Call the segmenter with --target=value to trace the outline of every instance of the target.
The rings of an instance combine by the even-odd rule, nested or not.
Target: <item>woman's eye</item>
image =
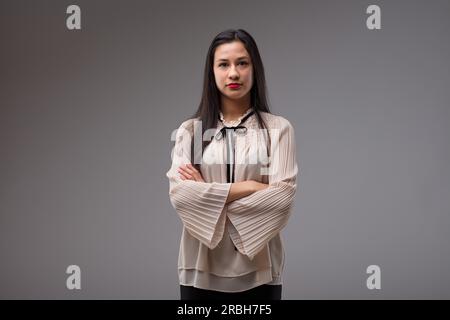
[[[249,64],[248,63],[244,61],[240,61],[242,62],[239,62],[239,64],[245,65]],[[224,63],[222,63],[217,66],[219,67],[225,66],[228,64]]]
[[[242,66],[248,65],[248,62],[244,61],[242,61],[237,64],[239,65],[244,65]],[[219,68],[224,67],[225,67],[229,64],[227,63],[222,63],[218,65]]]

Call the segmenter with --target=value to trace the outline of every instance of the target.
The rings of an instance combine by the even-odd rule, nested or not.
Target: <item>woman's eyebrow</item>
[[[247,59],[249,58],[247,56],[244,56],[236,58],[236,60]],[[228,61],[228,59],[220,58],[222,59],[218,59],[217,61]]]

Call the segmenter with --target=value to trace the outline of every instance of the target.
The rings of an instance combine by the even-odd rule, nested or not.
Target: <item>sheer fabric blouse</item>
[[[259,128],[256,114],[252,114],[243,124],[247,131],[234,134],[234,174],[235,182],[253,180],[270,185],[266,189],[255,192],[250,195],[225,204],[232,183],[227,181],[227,140],[220,137],[220,130],[225,126],[236,126],[244,116],[251,112],[250,109],[234,123],[223,122],[223,114],[212,134],[212,141],[204,150],[200,170],[205,182],[181,179],[177,169],[182,164],[191,163],[191,143],[193,129],[199,119],[190,119],[182,123],[176,132],[175,143],[172,154],[172,166],[166,174],[169,180],[169,194],[170,200],[183,225],[178,258],[178,274],[180,284],[204,289],[228,292],[237,292],[247,290],[262,284],[282,284],[282,277],[285,253],[280,231],[285,227],[292,211],[297,184],[296,181],[298,172],[294,129],[288,120],[280,116],[263,112],[259,112],[269,129],[265,132]]]

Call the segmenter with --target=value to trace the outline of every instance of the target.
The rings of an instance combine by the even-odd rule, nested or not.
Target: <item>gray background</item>
[[[255,37],[265,66],[272,112],[288,118],[295,127],[300,170],[299,185],[293,214],[283,234],[286,250],[283,299],[450,299],[450,145],[450,78],[450,1],[210,1],[5,1],[0,3],[1,66],[0,119],[0,298],[13,299],[178,299],[177,262],[181,223],[169,201],[166,173],[170,166],[171,132],[197,108],[201,93],[202,72],[209,43],[218,32],[228,28],[244,28]],[[82,31],[66,30],[66,7],[75,2],[82,9]],[[381,6],[382,30],[370,31],[365,27],[366,9],[371,3]],[[80,265],[82,290],[69,291],[65,288],[67,265]],[[372,264],[381,266],[381,290],[366,289],[366,267]]]

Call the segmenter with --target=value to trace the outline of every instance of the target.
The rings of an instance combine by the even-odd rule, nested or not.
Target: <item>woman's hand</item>
[[[180,178],[183,180],[191,180],[199,182],[205,182],[200,172],[191,164],[187,164],[185,165],[181,165],[178,169],[179,174],[180,172]]]

